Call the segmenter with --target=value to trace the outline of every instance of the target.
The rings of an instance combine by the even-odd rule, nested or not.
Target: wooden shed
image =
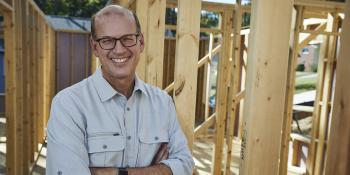
[[[55,32],[56,56],[56,92],[57,92],[82,80],[91,74],[92,53],[89,42],[90,36],[90,30],[91,20],[88,18],[78,18],[58,16],[46,16],[47,21],[53,28]]]

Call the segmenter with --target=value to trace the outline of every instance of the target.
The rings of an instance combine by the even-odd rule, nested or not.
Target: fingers
[[[115,174],[117,173],[117,169],[116,168],[106,167],[90,167],[89,170],[90,168],[91,175],[104,175]]]
[[[169,152],[167,147],[167,143],[163,142],[165,143],[162,143],[152,162],[152,165],[159,163],[159,162],[168,158]]]

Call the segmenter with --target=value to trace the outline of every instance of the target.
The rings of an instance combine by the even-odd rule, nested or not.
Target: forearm
[[[147,166],[149,167],[135,168],[128,168],[128,174],[131,175],[172,175],[172,172],[169,167],[163,164],[156,164],[158,165]],[[116,168],[90,168],[91,174],[94,175],[118,175],[118,169]]]
[[[156,164],[158,165],[153,165],[148,167],[138,168],[132,168],[128,169],[128,174],[131,175],[172,175],[172,173],[171,169],[167,166],[163,164]]]

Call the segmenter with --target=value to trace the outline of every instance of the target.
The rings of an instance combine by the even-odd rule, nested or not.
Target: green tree
[[[108,0],[34,0],[42,11],[46,14],[49,15],[72,16],[70,17],[84,17],[89,18],[100,9],[102,8],[106,5],[107,1]]]

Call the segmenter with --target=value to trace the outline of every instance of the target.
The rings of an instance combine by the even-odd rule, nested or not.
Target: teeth
[[[116,58],[112,59],[114,62],[119,63],[123,63],[127,61],[127,60],[126,56],[125,58]]]

